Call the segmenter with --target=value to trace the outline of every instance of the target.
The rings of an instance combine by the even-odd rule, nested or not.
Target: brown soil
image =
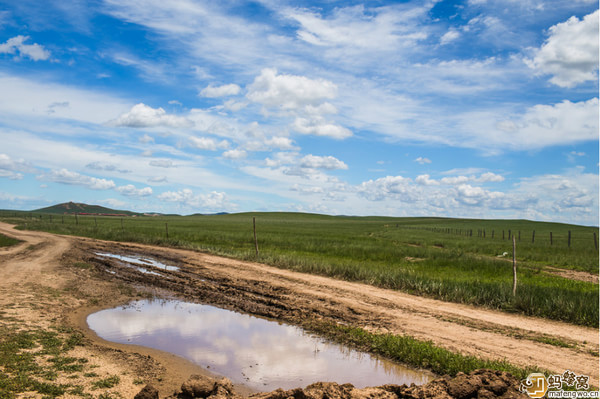
[[[535,365],[561,374],[566,370],[589,376],[591,385],[599,386],[598,353],[598,330],[563,323],[439,301],[366,285],[279,269],[257,263],[240,261],[191,251],[53,235],[46,233],[14,230],[10,225],[0,223],[0,233],[20,239],[26,243],[0,251],[0,309],[20,303],[10,311],[23,320],[44,327],[58,321],[74,326],[86,334],[85,345],[76,348],[98,366],[96,373],[102,375],[120,373],[125,376],[115,389],[124,397],[133,397],[141,388],[135,381],[150,382],[157,387],[162,397],[173,393],[190,374],[206,373],[201,368],[174,356],[146,348],[113,344],[100,339],[87,329],[84,316],[97,309],[111,307],[140,296],[171,295],[302,325],[308,320],[348,324],[369,330],[411,335],[454,351],[494,359],[504,359],[520,366]],[[179,271],[167,272],[169,279],[140,273],[131,268],[126,268],[109,259],[94,257],[94,252],[150,255],[181,267]],[[553,340],[569,344],[568,348],[543,343]],[[50,290],[58,290],[61,295],[46,295]],[[119,269],[118,277],[105,271]],[[94,265],[88,269],[77,265]],[[238,391],[244,393],[242,387],[235,387]]]

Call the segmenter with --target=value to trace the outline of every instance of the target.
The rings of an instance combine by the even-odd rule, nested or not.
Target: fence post
[[[254,236],[255,246],[256,254],[257,258],[259,256],[259,252],[257,240],[256,229],[255,217],[253,217],[253,228]]]
[[[516,255],[516,241],[514,235],[513,237],[513,297],[516,296],[517,280],[517,274]]]
[[[532,237],[532,243],[534,243],[535,237],[535,230],[533,230]]]
[[[571,241],[571,232],[569,229],[568,234],[568,246],[570,249]]]
[[[550,233],[550,243],[552,247],[553,244],[553,235],[551,231]]]

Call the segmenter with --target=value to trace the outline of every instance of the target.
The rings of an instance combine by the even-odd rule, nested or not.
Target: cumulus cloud
[[[210,85],[200,91],[200,96],[204,97],[213,98],[236,95],[240,93],[241,89],[238,85],[234,84],[228,84],[226,85],[218,86],[214,86]]]
[[[63,184],[81,186],[96,190],[105,190],[115,188],[115,184],[113,180],[101,179],[81,174],[62,168],[64,169],[54,170],[37,176],[38,180],[50,181]]]
[[[328,137],[336,139],[343,139],[352,136],[352,132],[347,128],[331,123],[320,117],[307,118],[297,117],[292,126],[298,132],[304,134]]]
[[[428,186],[437,185],[441,184],[439,182],[433,179],[430,179],[430,175],[426,174],[422,175],[419,175],[414,181],[418,184]]]
[[[232,207],[228,200],[226,193],[213,191],[207,194],[194,194],[192,190],[187,188],[185,188],[179,191],[168,191],[158,195],[159,200],[178,203],[181,205],[193,208],[202,208],[211,211],[222,211],[231,207]]]
[[[243,150],[239,149],[234,149],[232,150],[226,151],[223,153],[223,157],[229,159],[242,159],[246,157],[247,156],[247,152]]]
[[[50,52],[42,46],[38,44],[25,44],[24,42],[28,40],[30,36],[24,36],[20,35],[9,39],[5,42],[0,44],[0,54],[17,54],[21,57],[28,57],[34,61],[47,60],[50,56]]]
[[[528,66],[536,70],[540,73],[552,75],[550,82],[561,87],[569,88],[588,81],[593,81],[598,78],[599,48],[599,12],[597,9],[594,13],[587,15],[581,20],[574,16],[564,22],[556,24],[549,29],[549,36],[541,48],[535,50],[533,59],[524,60]]]
[[[174,115],[167,114],[163,108],[159,108],[155,109],[142,103],[140,103],[133,106],[130,111],[109,122],[109,124],[113,126],[138,128],[151,127],[159,127],[188,128],[193,126],[193,122],[186,118]]]
[[[362,196],[372,201],[381,201],[390,198],[398,199],[405,202],[412,202],[418,199],[418,195],[414,185],[412,183],[412,179],[399,176],[386,176],[386,177],[361,183],[357,188],[357,192]]]
[[[215,151],[218,149],[224,149],[228,148],[230,144],[227,140],[223,140],[219,142],[212,138],[202,137],[190,137],[190,142],[192,146],[200,150]]]
[[[319,105],[323,100],[335,98],[337,94],[337,86],[332,82],[322,79],[312,79],[302,76],[278,74],[276,69],[267,68],[262,70],[260,75],[256,77],[252,84],[248,86],[247,98],[252,101],[271,108],[279,108],[285,110],[296,110],[308,105]]]
[[[128,184],[129,185],[121,186],[116,188],[116,191],[125,196],[136,197],[144,197],[152,195],[153,192],[151,187],[147,187],[140,189],[136,188],[134,185]]]
[[[300,160],[300,166],[303,168],[324,169],[327,170],[337,170],[341,169],[345,170],[349,168],[344,162],[339,160],[332,156],[315,156],[311,154],[304,157]]]

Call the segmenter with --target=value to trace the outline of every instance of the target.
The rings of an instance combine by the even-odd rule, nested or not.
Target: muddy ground
[[[520,366],[535,365],[561,374],[567,369],[576,373],[590,376],[590,383],[598,387],[598,330],[553,321],[510,314],[463,305],[443,302],[370,286],[274,268],[257,263],[241,261],[184,250],[108,242],[83,238],[58,236],[40,232],[17,231],[7,224],[0,223],[0,233],[24,240],[23,244],[0,251],[0,309],[29,325],[44,328],[56,324],[72,326],[84,334],[83,344],[75,348],[78,356],[89,359],[97,378],[117,374],[121,376],[119,384],[107,390],[126,398],[132,398],[148,381],[157,387],[161,397],[173,394],[191,374],[206,374],[206,370],[175,356],[150,349],[109,343],[100,339],[87,329],[85,318],[91,312],[144,297],[172,296],[301,325],[315,321],[347,324],[369,330],[411,335],[454,351],[486,358],[503,359]],[[177,271],[161,271],[168,279],[142,273],[122,265],[117,261],[96,256],[95,252],[109,252],[115,254],[138,254],[153,257],[181,268]],[[72,375],[71,380],[86,387],[86,392],[96,396],[102,391],[92,387],[93,382],[83,376],[78,379]],[[251,392],[242,386],[235,386],[236,392],[248,396]],[[539,341],[568,343],[567,348]]]

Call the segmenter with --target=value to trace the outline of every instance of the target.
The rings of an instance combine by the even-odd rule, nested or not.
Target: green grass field
[[[137,242],[194,249],[241,259],[256,260],[252,220],[255,216],[259,250],[258,261],[279,267],[361,282],[454,302],[464,303],[549,318],[587,326],[598,326],[598,284],[571,280],[549,274],[545,269],[550,266],[598,274],[598,251],[594,242],[599,228],[518,220],[479,220],[432,218],[341,217],[294,213],[253,213],[209,216],[133,217],[122,218],[85,216],[33,215],[25,213],[5,212],[0,215],[6,221],[19,224],[21,228],[92,237],[109,240]],[[518,286],[516,298],[512,294],[512,240],[509,235],[517,237]]]
[[[12,246],[18,244],[20,241],[4,235],[0,234],[0,248]]]

